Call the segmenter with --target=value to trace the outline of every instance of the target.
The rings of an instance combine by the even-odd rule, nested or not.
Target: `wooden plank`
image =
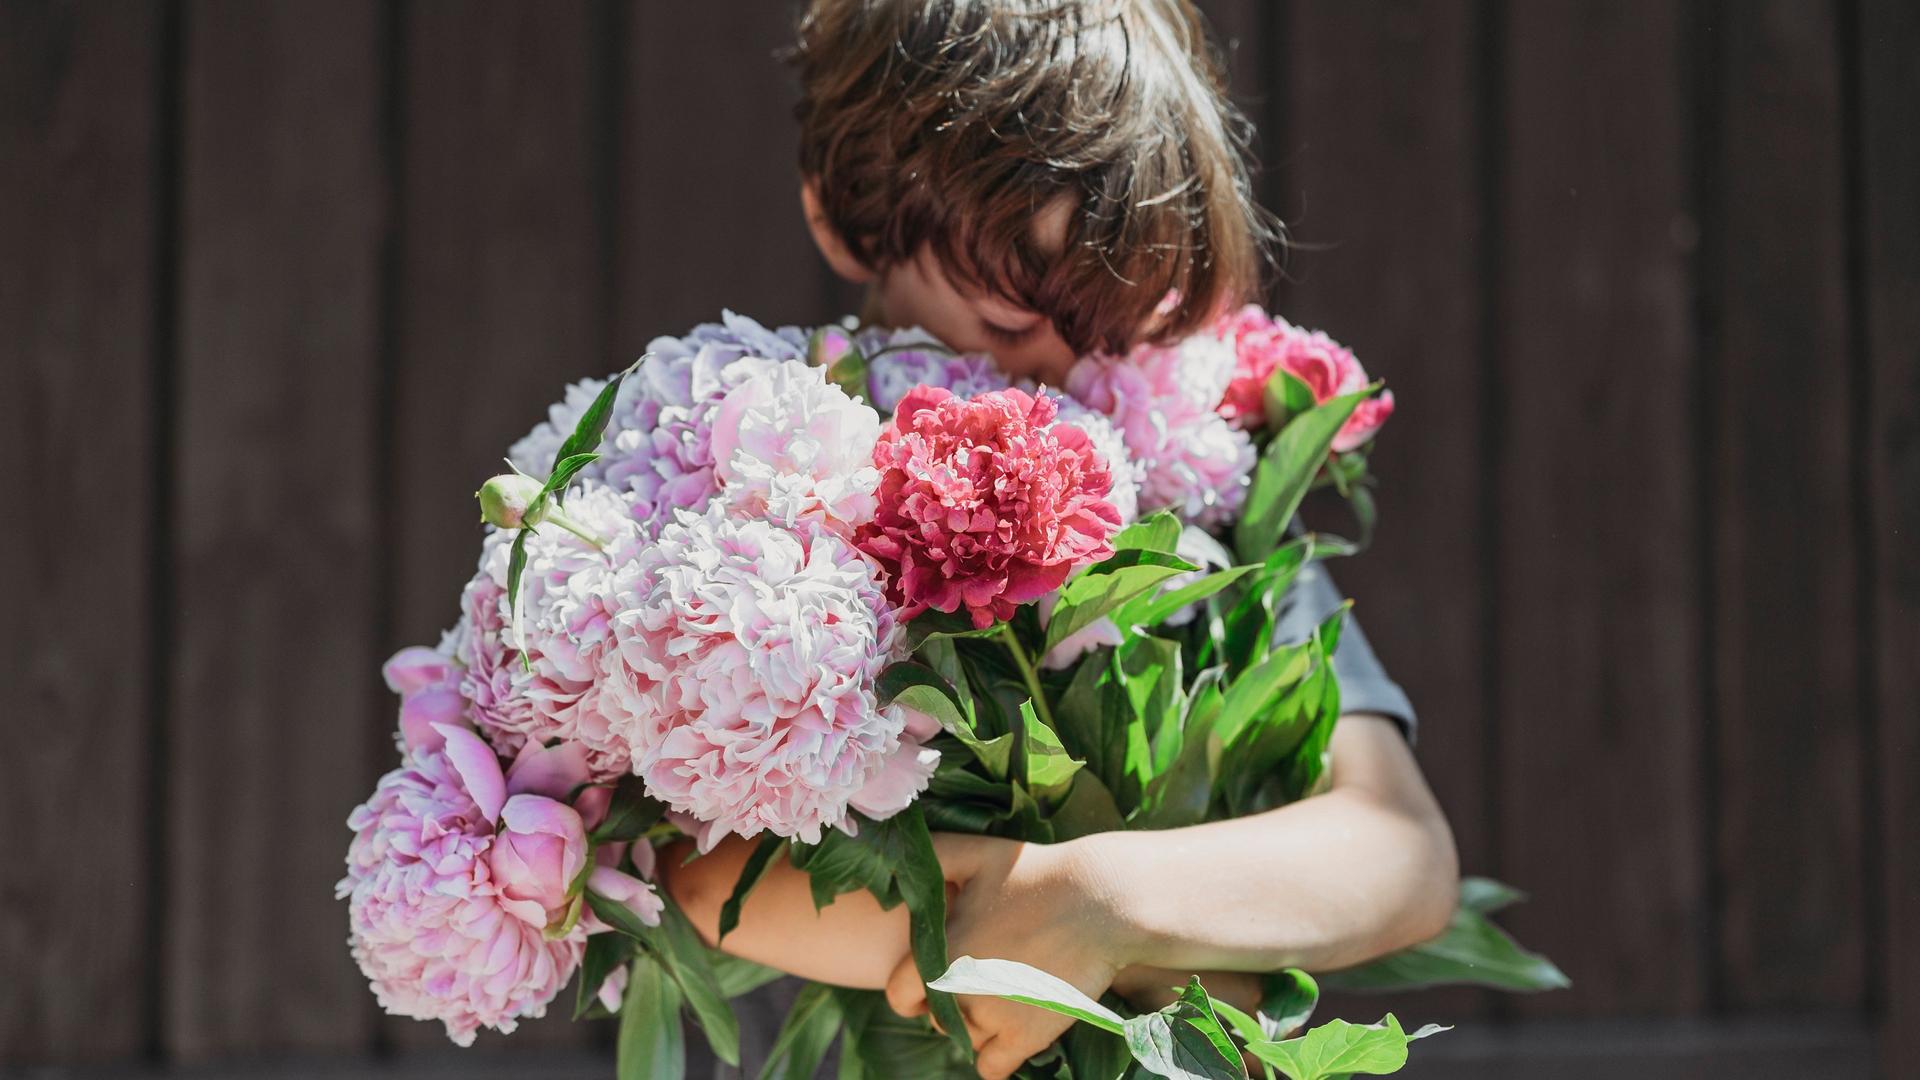
[[[0,674],[13,738],[0,791],[0,813],[10,824],[0,904],[0,1065],[119,1058],[138,1053],[149,1037],[144,994],[151,980],[148,804],[152,730],[151,554],[155,526],[153,402],[161,353],[154,340],[157,136],[161,19],[151,6],[0,5],[0,270],[0,449],[14,478],[16,506],[41,508],[39,525],[7,529],[0,542],[12,607],[32,615],[0,622]]]
[[[474,572],[481,535],[472,494],[482,480],[499,470],[508,445],[539,420],[567,382],[621,366],[608,349],[602,159],[606,22],[602,5],[576,0],[542,5],[434,2],[404,8],[401,121],[404,159],[396,338],[393,522],[396,565],[392,646],[431,642],[457,617],[459,589]],[[510,1038],[482,1037],[483,1052],[524,1052],[590,1041],[593,1029],[566,1021],[571,1009],[555,1008],[546,1019],[526,1024]],[[410,1052],[457,1054],[438,1025],[393,1018],[382,1029],[396,1046]],[[381,712],[374,722],[390,727],[392,712]]]
[[[1724,1000],[1729,1007],[1858,1007],[1863,1000],[1862,773],[1856,586],[1851,497],[1843,149],[1835,6],[1823,0],[1768,0],[1727,6],[1718,26],[1723,76],[1717,90],[1722,130],[1711,160],[1720,196],[1707,288],[1720,310],[1719,348],[1707,371],[1715,440],[1711,473],[1716,607],[1714,631],[1720,802],[1717,854],[1723,901],[1719,930]]]
[[[1494,535],[1498,551],[1495,824],[1499,874],[1534,894],[1510,921],[1521,938],[1555,958],[1573,979],[1572,991],[1513,1001],[1525,1014],[1686,1014],[1702,1005],[1699,775],[1700,626],[1693,566],[1700,526],[1687,464],[1692,459],[1687,254],[1675,228],[1685,204],[1681,12],[1654,0],[1543,0],[1506,6],[1496,228],[1502,238],[1496,323]]]
[[[375,679],[367,635],[375,624],[374,408],[379,335],[378,270],[385,215],[385,173],[380,155],[381,23],[374,3],[312,0],[260,6],[195,2],[186,9],[181,280],[173,621],[165,997],[167,1052],[179,1061],[286,1051],[357,1051],[370,1033],[368,994],[344,947],[345,913],[331,896],[347,838],[343,816],[371,785],[364,721]]]
[[[681,332],[730,308],[768,323],[817,323],[857,309],[859,293],[836,283],[813,247],[800,210],[792,105],[798,96],[793,75],[774,55],[793,42],[792,11],[784,4],[672,4],[627,2],[623,9],[624,39],[617,198],[616,352],[636,356],[655,335]]]
[[[1377,544],[1365,556],[1334,568],[1378,652],[1423,716],[1417,753],[1454,829],[1464,868],[1481,874],[1492,869],[1486,770],[1485,608],[1490,594],[1480,510],[1486,483],[1480,428],[1487,377],[1481,284],[1484,234],[1480,220],[1477,10],[1472,0],[1419,4],[1396,0],[1297,5],[1286,37],[1287,59],[1274,67],[1289,83],[1274,94],[1290,104],[1292,205],[1300,206],[1286,317],[1325,330],[1354,349],[1372,373],[1394,387],[1398,407],[1373,456],[1382,516]],[[1475,1016],[1486,1007],[1484,994],[1458,992],[1393,1002],[1393,1007],[1423,1020]]]
[[[1872,924],[1882,937],[1869,943],[1870,968],[1879,975],[1875,995],[1883,1020],[1882,1061],[1889,1076],[1898,1074],[1892,1063],[1920,1061],[1920,778],[1912,767],[1920,756],[1920,597],[1920,560],[1913,557],[1920,534],[1920,131],[1912,122],[1913,103],[1920,100],[1920,10],[1902,0],[1869,0],[1861,8],[1858,30],[1860,194],[1862,198],[1855,238],[1864,248],[1867,381],[1864,431],[1859,433],[1867,484],[1871,642],[1877,739],[1873,746],[1879,790],[1877,849],[1867,854],[1880,862],[1878,916]]]

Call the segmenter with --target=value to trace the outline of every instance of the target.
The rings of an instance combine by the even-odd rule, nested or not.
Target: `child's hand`
[[[1041,845],[990,837],[938,833],[933,840],[950,887],[958,886],[948,917],[948,955],[1016,960],[1044,970],[1096,998],[1106,991],[1127,961],[1123,928],[1112,903],[1115,893],[1110,873],[1075,842]],[[1002,1080],[1064,1033],[1073,1021],[1056,1013],[1002,999],[970,996],[959,999],[978,1058],[978,1074],[986,1080]],[[887,985],[887,998],[895,1010],[909,1017],[927,1012],[926,990],[910,956],[895,969]]]

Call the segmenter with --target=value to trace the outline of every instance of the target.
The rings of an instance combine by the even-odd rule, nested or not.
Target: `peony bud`
[[[588,845],[582,821],[572,808],[543,796],[522,794],[508,798],[488,859],[501,907],[533,926],[543,928],[566,916],[570,886],[587,864]]]
[[[490,478],[477,493],[483,522],[504,529],[513,529],[538,524],[538,519],[527,520],[527,511],[539,494],[543,486],[542,482],[520,474],[504,474]]]

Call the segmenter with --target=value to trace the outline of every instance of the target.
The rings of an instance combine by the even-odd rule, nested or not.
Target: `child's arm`
[[[1110,832],[1049,846],[978,837],[936,836],[948,878],[962,884],[949,921],[950,954],[1011,958],[1040,967],[1097,996],[1130,964],[1184,971],[1215,969],[1261,971],[1292,965],[1323,971],[1351,965],[1434,936],[1445,927],[1455,900],[1457,867],[1451,834],[1396,724],[1382,717],[1349,714],[1337,726],[1332,744],[1333,780],[1331,791],[1266,813],[1161,832]],[[967,998],[962,1004],[981,1050],[980,1074],[990,1079],[1005,1076],[1065,1031],[1066,1018],[999,999]],[[887,989],[894,1008],[909,1014],[924,1010],[924,987],[909,961],[896,967]]]

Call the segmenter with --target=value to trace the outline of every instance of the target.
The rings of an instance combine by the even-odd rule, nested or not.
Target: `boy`
[[[1009,373],[1058,384],[1077,355],[1185,335],[1257,292],[1269,224],[1250,198],[1243,125],[1228,104],[1200,16],[1186,0],[814,0],[802,20],[798,50],[803,210],[824,257],[840,275],[870,286],[869,320],[887,325],[922,326],[955,348],[991,352]],[[1330,791],[1264,814],[1167,831],[1106,833],[1050,846],[952,834],[935,836],[950,890],[949,953],[1016,959],[1053,972],[1094,997],[1111,988],[1150,1006],[1186,973],[1342,968],[1438,934],[1452,912],[1457,870],[1451,834],[1408,749],[1413,712],[1351,625],[1335,658],[1347,708],[1333,737]],[[898,1012],[924,1012],[925,990],[908,955],[905,911],[882,912],[866,893],[848,894],[816,915],[804,876],[781,863],[762,880],[725,944],[727,951],[823,982],[884,989]],[[1065,1031],[1065,1017],[998,999],[961,998],[982,1078],[1003,1079]],[[734,839],[694,862],[662,858],[666,885],[711,942],[723,904],[753,843]],[[1303,574],[1278,634],[1297,640],[1340,600],[1322,569]],[[1224,996],[1253,996],[1252,979],[1211,975]]]

